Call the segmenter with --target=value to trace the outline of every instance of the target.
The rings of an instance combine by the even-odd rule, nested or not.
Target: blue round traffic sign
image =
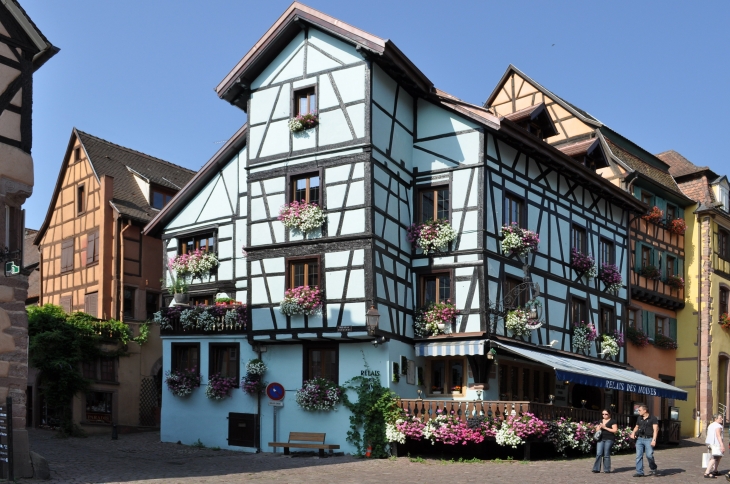
[[[280,383],[272,382],[266,388],[266,394],[271,400],[278,401],[282,400],[285,396],[285,392],[284,387]]]

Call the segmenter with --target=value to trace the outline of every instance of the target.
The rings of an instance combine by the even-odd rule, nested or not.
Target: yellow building
[[[730,186],[726,176],[718,175],[708,168],[695,165],[675,151],[667,151],[657,156],[670,165],[670,171],[684,194],[696,202],[694,206],[684,211],[687,228],[685,235],[686,278],[685,284],[686,306],[678,313],[679,325],[676,371],[676,385],[688,391],[688,401],[676,402],[680,409],[680,419],[686,423],[682,426],[683,436],[698,435],[704,432],[714,412],[724,412],[730,401],[729,367],[730,361],[730,330],[724,329],[720,323],[723,315],[729,312],[730,290]],[[694,420],[694,426],[688,425],[690,420]]]

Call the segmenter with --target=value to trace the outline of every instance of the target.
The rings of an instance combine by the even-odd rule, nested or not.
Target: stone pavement
[[[322,459],[311,457],[284,457],[280,454],[247,454],[223,450],[201,449],[175,444],[159,442],[159,435],[153,432],[122,435],[114,442],[107,436],[95,436],[87,438],[57,439],[51,431],[29,430],[31,449],[48,459],[52,477],[51,481],[20,480],[25,483],[150,483],[161,484],[184,483],[318,483],[429,483],[441,481],[445,483],[479,482],[560,484],[577,483],[616,483],[635,482],[676,483],[709,482],[702,478],[701,457],[704,447],[696,440],[686,440],[678,447],[661,448],[655,454],[661,475],[641,479],[633,478],[635,457],[631,454],[612,457],[615,474],[590,474],[593,458],[526,462],[505,462],[453,463],[435,458],[415,461],[406,457],[383,460],[360,459],[348,456],[339,456]],[[723,473],[730,467],[730,456],[720,467]],[[727,482],[723,476],[710,482]]]

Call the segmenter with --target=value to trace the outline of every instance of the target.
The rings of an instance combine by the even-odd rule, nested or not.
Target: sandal
[[[712,479],[716,478],[716,476],[712,474],[703,474],[703,477],[706,478],[714,478]]]

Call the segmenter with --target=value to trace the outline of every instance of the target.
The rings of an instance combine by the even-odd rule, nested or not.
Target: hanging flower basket
[[[649,338],[642,330],[632,327],[627,328],[626,336],[629,341],[636,346],[641,347],[646,347],[649,343]]]
[[[593,279],[597,274],[597,270],[594,258],[590,255],[584,254],[575,248],[571,248],[571,267],[578,273],[586,276]]]
[[[646,215],[642,216],[642,220],[643,219],[649,222],[657,223],[661,223],[664,218],[664,214],[662,210],[655,206]]]
[[[281,207],[278,218],[286,227],[303,233],[307,233],[322,227],[325,222],[326,217],[322,209],[315,203],[299,202],[295,201]]]
[[[336,405],[341,402],[343,395],[343,389],[333,382],[324,378],[316,378],[304,382],[302,388],[297,390],[295,399],[298,405],[303,409],[309,411],[327,411],[336,410]]]
[[[505,255],[515,254],[523,257],[531,252],[537,251],[539,242],[539,235],[529,230],[520,228],[515,222],[510,225],[502,227],[502,232],[501,249]]]
[[[668,223],[668,228],[671,232],[679,235],[683,235],[687,228],[685,221],[681,217],[676,219],[672,220]]]
[[[251,360],[246,364],[246,368],[247,374],[252,375],[263,375],[267,371],[267,367],[263,361],[257,358]]]
[[[605,284],[608,291],[615,292],[621,289],[622,285],[622,277],[619,270],[617,266],[613,264],[604,264],[599,272],[599,279]]]
[[[181,397],[187,397],[192,393],[194,389],[200,386],[201,379],[196,367],[191,370],[189,369],[170,371],[166,372],[166,377],[165,381],[169,390],[174,396]]]
[[[247,394],[252,395],[263,393],[266,387],[266,384],[263,380],[263,375],[266,371],[267,367],[263,361],[257,358],[249,360],[246,366],[246,370],[247,374],[241,379],[241,387],[243,392]]]
[[[295,117],[290,119],[288,123],[289,128],[292,133],[296,133],[300,132],[316,127],[319,122],[317,113],[310,113],[303,115],[298,115]]]
[[[533,329],[535,322],[529,319],[529,309],[518,308],[508,312],[505,318],[505,328],[513,334],[514,336],[519,337],[529,334]]]
[[[460,312],[450,300],[447,300],[439,303],[431,303],[426,307],[421,309],[416,313],[414,321],[414,330],[416,337],[425,337],[429,335],[437,335],[444,332],[443,330],[446,324],[451,324]]]
[[[654,343],[653,341],[654,346],[663,349],[676,350],[678,347],[677,342],[671,338],[668,337],[661,334],[657,334],[654,338]]]
[[[675,289],[679,289],[684,288],[685,284],[684,280],[682,277],[676,276],[669,276],[666,280],[666,284],[671,287]]]
[[[624,339],[623,334],[615,331],[612,335],[605,334],[601,336],[601,352],[609,356],[614,357],[618,355],[620,351],[620,347],[624,346]]]
[[[449,244],[456,239],[457,233],[446,219],[431,220],[420,225],[414,224],[409,227],[407,232],[409,241],[421,248],[424,254],[436,252],[442,252],[448,250]]]
[[[723,329],[730,329],[730,315],[727,313],[723,313],[720,317],[719,323]]]
[[[175,271],[178,277],[184,277],[189,276],[196,277],[200,277],[211,272],[218,264],[218,260],[215,254],[210,252],[197,249],[190,253],[182,254],[168,260],[168,268]]]
[[[219,374],[216,374],[209,377],[209,380],[206,389],[206,397],[212,400],[220,401],[230,396],[232,389],[235,388],[237,383],[236,378],[224,377]]]
[[[162,329],[173,329],[172,322],[175,318],[179,318],[180,323],[184,331],[200,330],[205,331],[228,331],[245,329],[247,322],[247,305],[237,302],[233,304],[225,303],[217,303],[213,305],[200,305],[190,308],[182,306],[163,308],[153,315],[153,322],[160,324]]]
[[[574,324],[573,335],[573,348],[579,351],[583,351],[584,352],[590,349],[591,343],[597,339],[597,332],[594,325],[591,323],[587,323],[583,321]]]
[[[281,302],[280,308],[280,312],[288,316],[301,315],[299,314],[311,316],[320,312],[323,305],[323,295],[318,287],[300,286],[295,288],[286,290],[284,298]]]
[[[642,276],[652,280],[657,280],[661,278],[661,272],[656,266],[652,265],[647,265],[641,268],[640,268],[638,272]]]

